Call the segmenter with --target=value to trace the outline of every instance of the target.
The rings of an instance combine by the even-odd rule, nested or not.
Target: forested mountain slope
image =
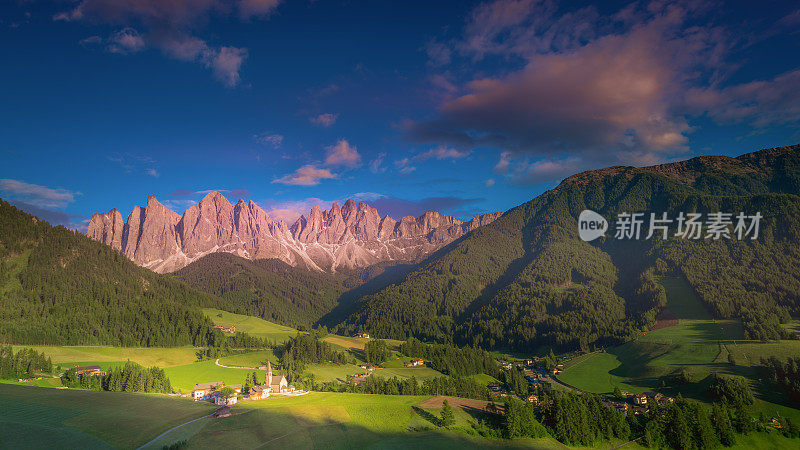
[[[266,320],[297,328],[309,328],[334,310],[345,309],[356,298],[369,291],[372,285],[381,281],[375,277],[381,277],[388,267],[395,267],[394,263],[381,263],[364,268],[352,269],[343,269],[336,273],[312,271],[304,267],[295,267],[277,259],[267,259],[251,260],[227,253],[211,253],[172,274],[193,288],[218,296],[222,299],[221,308],[231,312],[256,316]]]
[[[0,339],[7,343],[28,344],[98,344],[132,346],[148,346],[205,345],[212,336],[212,324],[196,305],[217,305],[218,299],[190,288],[180,282],[136,266],[122,254],[108,246],[60,226],[55,227],[21,211],[0,199]]]
[[[449,340],[486,346],[528,349],[545,343],[567,348],[619,342],[634,333],[649,327],[664,304],[664,293],[653,277],[663,274],[684,275],[716,317],[741,317],[750,338],[769,339],[786,334],[778,324],[800,311],[800,146],[764,150],[736,158],[722,157],[701,157],[682,162],[644,168],[616,167],[586,172],[565,179],[558,187],[510,211],[492,223],[473,232],[393,285],[360,300],[351,314],[336,327],[343,332],[365,329],[380,337],[402,338],[411,335],[426,339]],[[672,222],[669,239],[646,239],[650,211],[674,219],[681,213],[708,213],[719,212],[763,214],[758,239],[693,240],[675,237],[676,224]],[[595,210],[609,221],[609,232],[602,238],[586,243],[579,238],[577,219],[583,209]],[[618,212],[644,212],[647,220],[640,240],[614,239],[614,223]]]

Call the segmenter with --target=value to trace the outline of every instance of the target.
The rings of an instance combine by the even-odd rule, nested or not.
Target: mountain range
[[[324,325],[338,333],[368,332],[382,338],[416,337],[425,340],[529,351],[545,346],[570,349],[620,344],[651,328],[659,316],[668,312],[662,278],[672,278],[692,289],[715,319],[738,319],[746,339],[769,340],[798,337],[790,322],[800,314],[800,145],[758,151],[737,157],[708,156],[648,167],[612,167],[575,174],[543,194],[504,213],[478,217],[467,223],[433,213],[396,222],[365,205],[350,201],[323,212],[317,207],[290,227],[272,219],[253,202],[232,204],[215,192],[180,216],[150,197],[146,208],[135,207],[126,224],[117,210],[94,216],[87,236],[47,224],[0,201],[0,336],[9,342],[63,344],[202,345],[215,339],[199,308],[203,305],[256,316],[298,327]],[[758,239],[687,239],[677,236],[674,222],[666,239],[615,239],[613,232],[587,243],[578,236],[578,216],[589,208],[610,221],[623,212],[677,216],[682,213],[762,214]],[[186,265],[168,276],[135,265],[164,271]]]
[[[398,221],[385,214],[382,218],[376,209],[363,202],[357,204],[352,198],[340,206],[335,201],[328,211],[314,205],[307,217],[303,215],[290,227],[281,220],[275,220],[253,201],[240,200],[233,206],[224,195],[214,191],[180,215],[168,209],[152,195],[148,197],[146,207],[135,206],[125,222],[119,210],[113,209],[106,213],[95,213],[88,225],[87,236],[117,249],[137,264],[160,273],[173,272],[210,253],[227,252],[252,260],[275,258],[292,265],[320,271],[334,272],[338,269],[366,267],[384,261],[416,261],[478,227],[490,223],[502,214],[498,213],[478,215],[466,222],[435,212],[427,212],[419,217],[407,216]]]

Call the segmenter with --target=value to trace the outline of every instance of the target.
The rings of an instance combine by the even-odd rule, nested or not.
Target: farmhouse
[[[105,376],[106,372],[102,370],[100,366],[93,365],[95,366],[78,366],[70,368],[69,370],[74,370],[76,374],[80,375],[101,376]]]
[[[236,327],[234,326],[230,326],[216,325],[212,328],[221,330],[222,332],[229,333],[235,333],[236,329]]]
[[[220,381],[218,382],[198,383],[193,387],[192,394],[194,401],[205,400],[209,400],[217,396],[218,390],[223,388],[225,386],[224,382]]]
[[[356,333],[353,337],[368,339],[370,339],[370,335],[367,333]]]
[[[417,358],[413,359],[409,362],[403,365],[406,367],[415,367],[424,365],[425,361],[421,358]]]

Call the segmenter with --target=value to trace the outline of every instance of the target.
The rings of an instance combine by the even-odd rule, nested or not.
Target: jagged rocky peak
[[[466,233],[499,217],[500,213],[480,215],[465,223],[453,217],[441,215],[437,212],[427,212],[418,217],[408,216],[398,221],[387,215],[381,217],[377,209],[365,203],[349,199],[340,207],[335,201],[327,211],[315,205],[307,215],[301,215],[291,227],[281,220],[275,220],[255,202],[239,199],[234,205],[220,192],[212,191],[180,215],[168,209],[152,195],[148,196],[145,208],[136,205],[125,223],[119,210],[94,214],[87,229],[88,236],[118,249],[135,262],[158,272],[174,271],[209,253],[226,251],[249,259],[276,258],[293,265],[301,264],[312,269],[334,271],[339,267],[355,268],[390,260],[415,261]]]

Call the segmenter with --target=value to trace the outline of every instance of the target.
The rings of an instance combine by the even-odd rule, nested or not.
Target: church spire
[[[266,368],[266,384],[269,386],[273,385],[272,384],[272,370],[270,362],[268,360]]]

